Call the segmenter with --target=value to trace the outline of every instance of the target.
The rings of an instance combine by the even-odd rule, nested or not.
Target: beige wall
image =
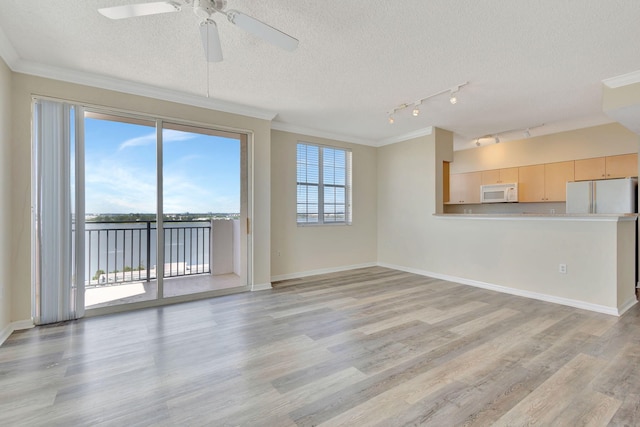
[[[437,172],[436,165],[443,156],[435,141],[422,137],[380,148],[378,155],[378,261],[384,265],[395,266],[414,271],[507,287],[521,291],[547,295],[615,309],[620,306],[618,298],[628,300],[633,297],[634,280],[627,273],[633,269],[634,256],[632,251],[626,251],[633,243],[633,222],[621,224],[613,221],[567,221],[543,219],[517,220],[489,220],[434,217],[436,196],[433,190]],[[569,273],[565,275],[558,274],[559,263],[567,263]]]
[[[105,90],[19,74],[13,74],[12,106],[14,117],[12,156],[12,192],[8,205],[11,210],[12,225],[11,246],[14,256],[12,260],[12,320],[23,320],[31,318],[30,241],[30,196],[31,98],[33,94],[70,100],[85,103],[201,123],[221,127],[249,131],[254,135],[253,219],[252,223],[253,243],[253,284],[260,285],[270,283],[270,136],[270,122],[253,118]]]
[[[450,167],[451,173],[458,173],[555,162],[638,152],[638,136],[621,125],[615,123],[526,139],[497,144],[493,143],[476,148],[455,152]]]
[[[31,316],[30,243],[30,147],[31,95],[41,95],[254,132],[254,195],[253,206],[254,260],[253,283],[257,285],[269,283],[270,278],[377,262],[405,268],[483,282],[614,307],[628,298],[624,292],[602,293],[604,289],[629,280],[624,249],[630,245],[621,232],[627,225],[613,222],[503,221],[454,220],[433,217],[440,210],[442,161],[454,159],[452,173],[635,152],[639,146],[637,136],[617,124],[607,125],[453,153],[450,133],[436,128],[431,135],[375,149],[371,147],[271,130],[268,121],[40,78],[12,73],[0,62],[0,115],[2,122],[0,137],[0,204],[0,288],[3,292],[0,308],[0,329],[10,321],[24,320]],[[299,141],[346,147],[353,149],[353,226],[297,227],[295,220],[295,144]],[[557,264],[561,262],[568,264],[570,273],[564,276],[557,274]],[[496,264],[509,267],[495,269]]]
[[[640,134],[640,83],[633,83],[615,88],[610,88],[603,84],[603,111],[611,118],[636,134]]]
[[[271,239],[271,270],[273,278],[308,272],[376,262],[376,250],[377,244],[376,233],[377,215],[376,200],[377,196],[376,179],[376,148],[273,130],[271,136],[271,182],[272,190]],[[349,226],[306,226],[300,227],[296,225],[296,145],[299,141],[338,147],[350,148],[352,152],[353,190],[353,224]]]
[[[606,112],[640,104],[640,83],[634,83],[615,88],[610,88],[603,84],[603,111]]]
[[[10,159],[12,111],[11,100],[11,85],[12,73],[1,58],[0,60],[0,334],[9,324],[12,320],[10,310],[11,292],[10,285],[11,281],[10,272],[10,267],[13,255],[10,236],[12,228],[11,223],[11,212],[9,208],[11,204],[11,163]]]

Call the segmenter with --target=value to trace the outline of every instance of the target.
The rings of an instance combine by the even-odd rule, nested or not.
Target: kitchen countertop
[[[499,220],[503,219],[508,220],[565,220],[588,221],[634,221],[638,218],[638,213],[626,214],[554,214],[532,213],[480,213],[476,214],[442,213],[433,215],[438,218],[461,219]]]

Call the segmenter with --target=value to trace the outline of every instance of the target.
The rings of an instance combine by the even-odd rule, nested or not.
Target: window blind
[[[297,146],[297,224],[351,224],[351,150],[300,143]]]

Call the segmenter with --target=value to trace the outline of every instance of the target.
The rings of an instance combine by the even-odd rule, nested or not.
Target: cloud
[[[86,187],[85,202],[87,213],[126,213],[135,212],[150,213],[155,211],[156,205],[156,197],[155,174],[139,170],[132,170],[112,163],[107,167],[86,168]]]
[[[156,179],[154,171],[131,168],[125,164],[121,165],[108,158],[101,160],[98,165],[90,165],[86,169],[86,193],[85,197],[86,211],[90,213],[153,213],[156,209]],[[200,212],[239,212],[239,194],[229,193],[227,188],[217,188],[205,182],[198,182],[179,173],[168,173],[164,175],[164,185],[163,200],[165,213]]]
[[[119,151],[129,147],[143,146],[153,144],[156,142],[156,131],[139,137],[131,138],[121,143],[118,149]],[[190,140],[199,136],[196,134],[169,129],[165,129],[163,132],[163,142],[166,143]]]

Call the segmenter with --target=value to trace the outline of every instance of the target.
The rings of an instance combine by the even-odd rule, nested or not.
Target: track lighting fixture
[[[412,114],[416,118],[420,113],[420,105],[425,101],[436,96],[448,93],[450,94],[450,100],[451,104],[457,104],[457,94],[461,87],[462,87],[470,83],[469,82],[465,82],[455,86],[452,88],[443,90],[435,93],[424,98],[419,99],[412,104],[402,104],[395,107],[391,110],[389,122],[393,123],[391,116],[395,113],[399,111],[403,110],[413,105]]]
[[[501,142],[499,135],[510,134],[516,132],[522,132],[525,138],[531,137],[531,133],[530,130],[544,126],[544,123],[536,126],[520,129],[513,129],[485,135],[480,137],[475,138],[475,144],[477,147],[481,146],[480,140],[483,139],[493,140],[496,144]]]
[[[395,122],[395,120],[393,114],[390,114],[388,118],[389,125],[390,124],[394,124]]]

